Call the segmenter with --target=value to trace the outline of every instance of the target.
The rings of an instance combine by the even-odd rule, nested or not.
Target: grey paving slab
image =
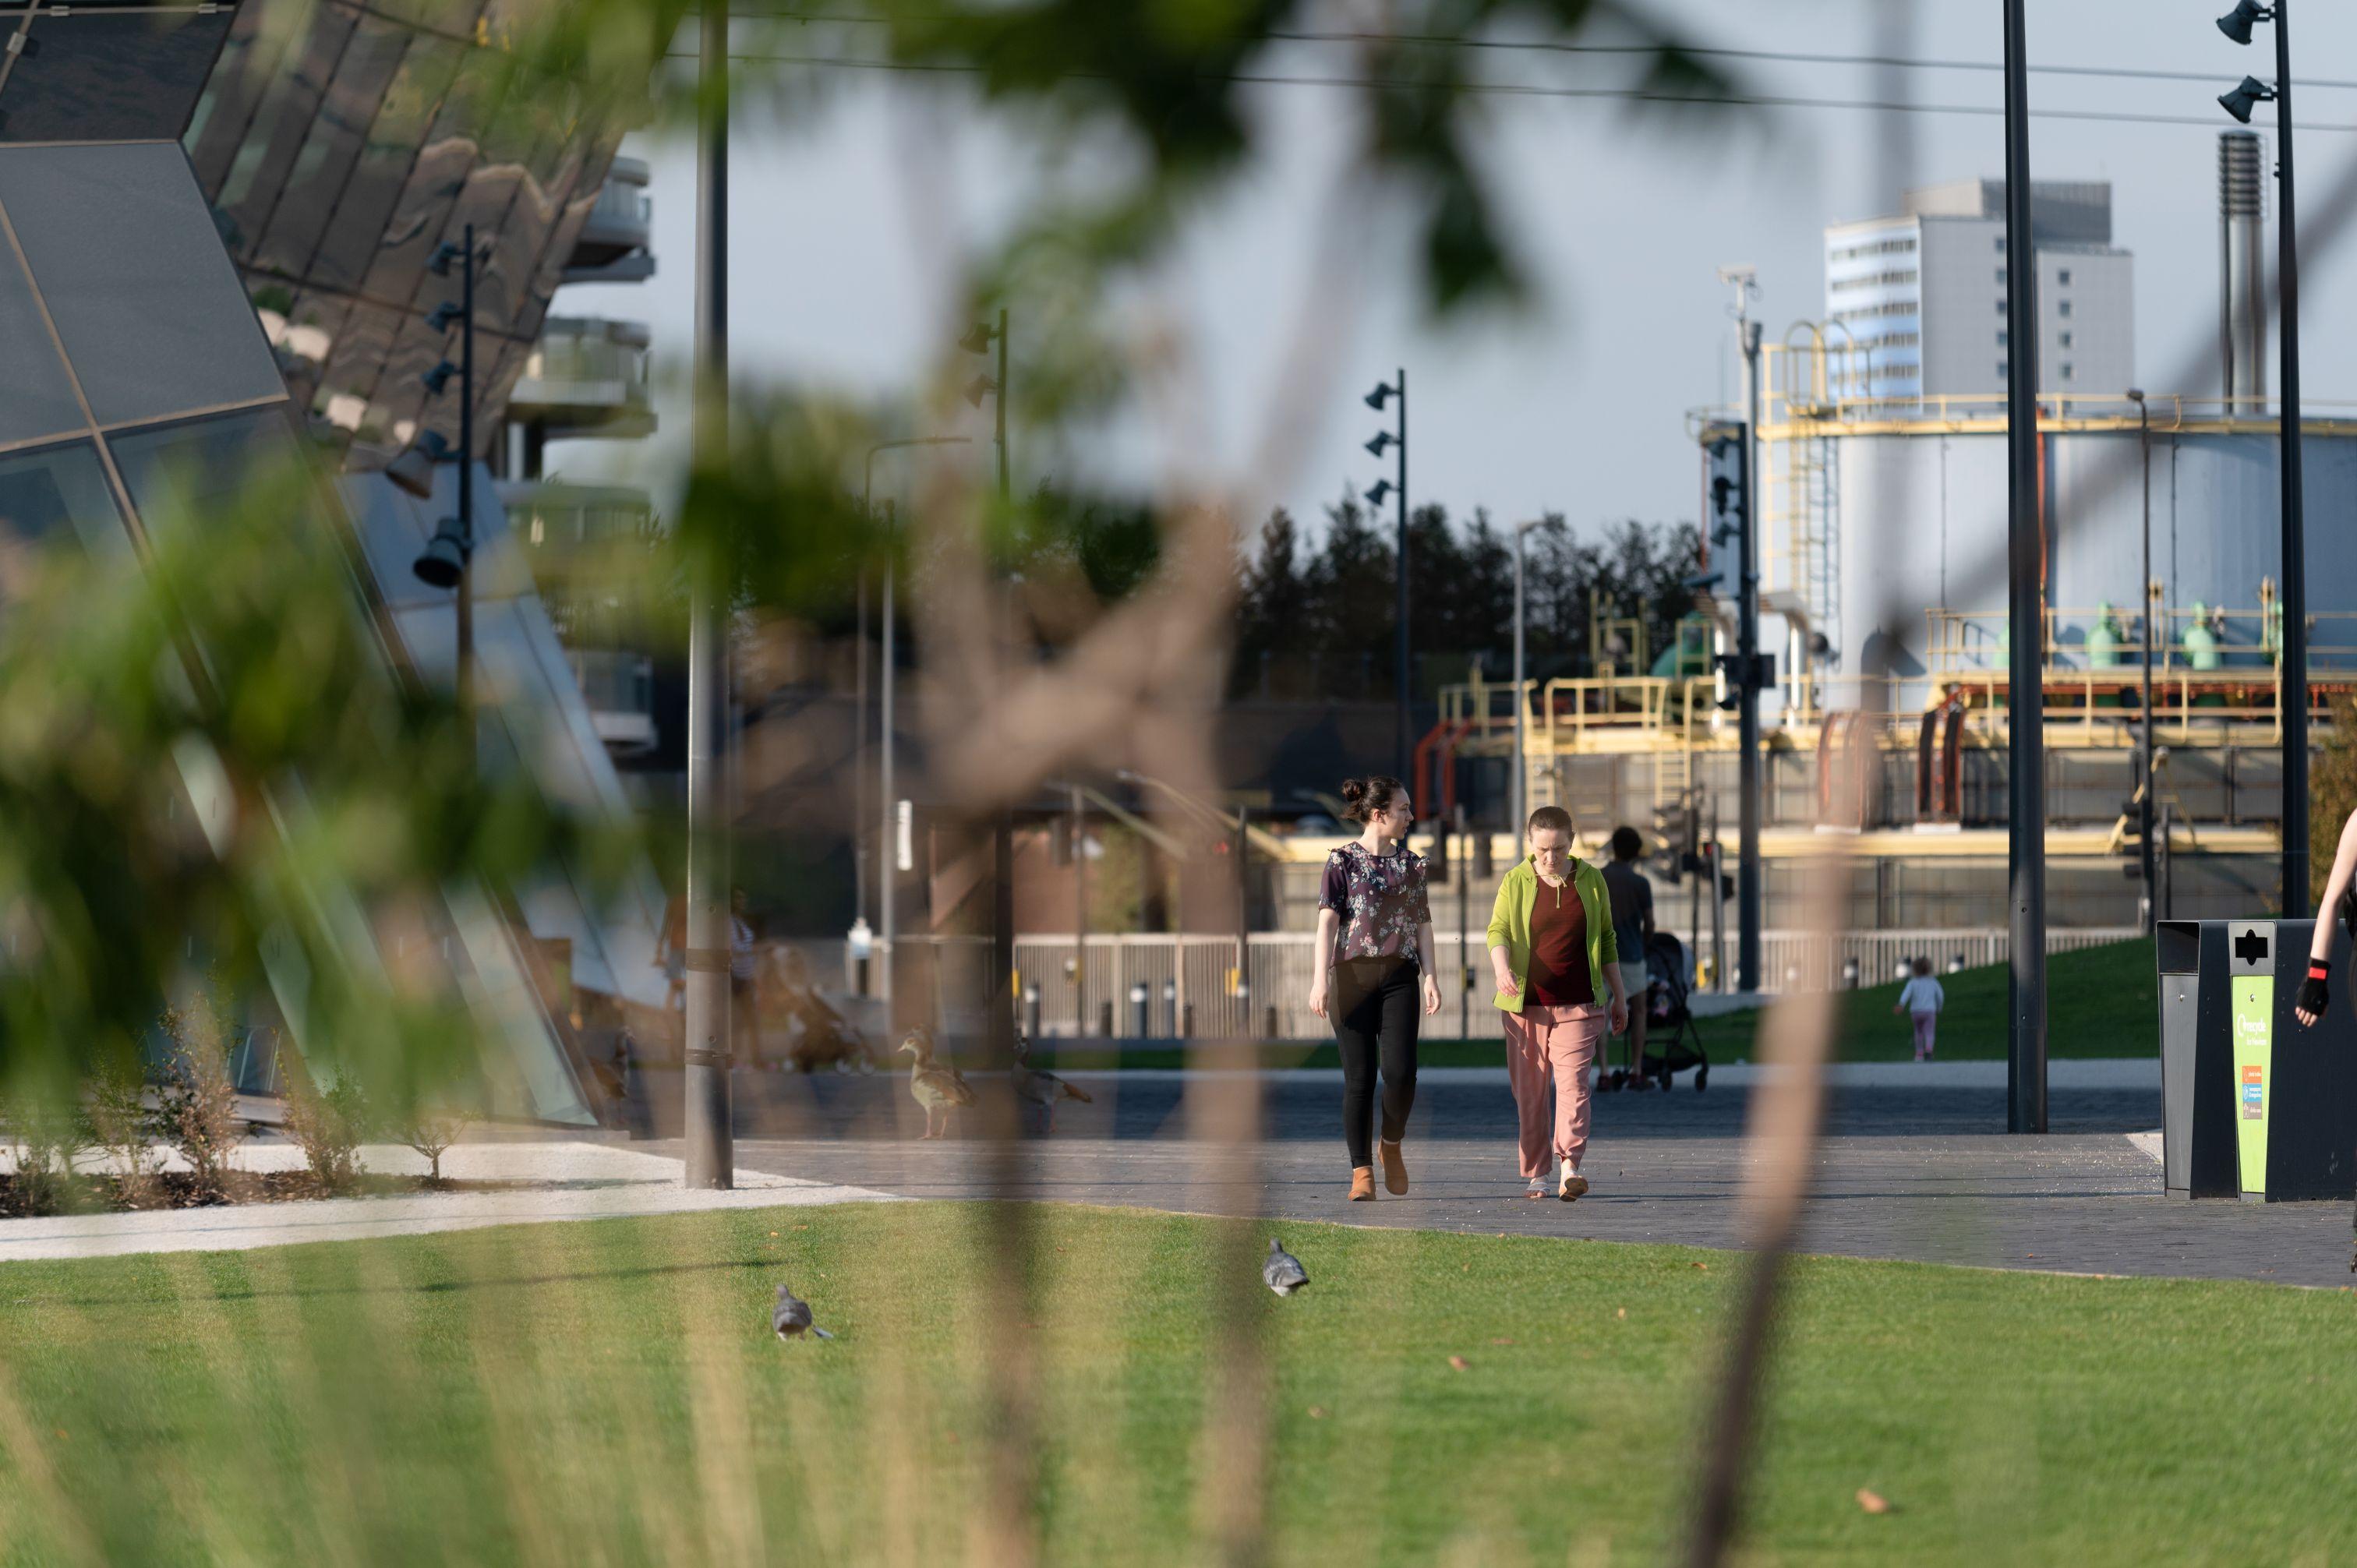
[[[1267,1075],[1263,1134],[1243,1157],[1189,1141],[1183,1078],[1084,1079],[1096,1103],[1066,1106],[1052,1135],[1028,1139],[1017,1196],[1044,1199],[1379,1225],[1739,1247],[1740,1134],[1749,1095],[1739,1088],[1599,1097],[1587,1168],[1596,1190],[1576,1205],[1523,1198],[1512,1146],[1511,1101],[1503,1083],[1472,1074],[1438,1075],[1422,1085],[1407,1140],[1416,1185],[1407,1197],[1349,1204],[1335,1075]],[[2055,1090],[2048,1135],[2006,1135],[2003,1087],[1851,1087],[1835,1090],[1803,1243],[1810,1251],[2061,1272],[2230,1278],[2327,1286],[2352,1284],[2352,1212],[2345,1203],[2253,1206],[2168,1198],[2157,1163],[2125,1136],[2159,1124],[2158,1087]],[[989,1190],[979,1143],[920,1144],[920,1118],[900,1078],[745,1076],[738,1097],[739,1161],[748,1169],[921,1197],[973,1197]],[[675,1128],[675,1112],[657,1105],[658,1129]]]

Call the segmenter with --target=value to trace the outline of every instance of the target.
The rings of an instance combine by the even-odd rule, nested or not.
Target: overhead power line
[[[1654,43],[1599,44],[1545,39],[1521,39],[1390,33],[1364,29],[1315,30],[1273,30],[1265,36],[1275,41],[1328,44],[1373,45],[1391,44],[1505,53],[1535,53],[1573,56],[1640,56],[1663,53],[1664,46]],[[1675,44],[1676,52],[1695,57],[1762,62],[1999,73],[2004,69],[2000,61],[1760,49]],[[2179,70],[2147,68],[2030,64],[2027,69],[2030,74],[2104,79],[2209,83],[2222,81],[2229,72]],[[824,12],[736,12],[746,19],[888,27],[891,17]],[[2295,84],[2303,90],[2357,90],[2357,81],[2299,78]]]
[[[1458,91],[1485,96],[1585,101],[1613,101],[1663,104],[1853,111],[1894,113],[2002,116],[2002,106],[1831,98],[1759,93],[1677,93],[1623,87],[1577,87],[1528,83],[1471,81],[1454,84]],[[892,60],[736,51],[729,58],[742,62],[913,74],[980,75],[985,68],[963,63]],[[1328,89],[1420,90],[1432,84],[1413,80],[1250,71],[1216,73],[1204,78],[1243,84]],[[2087,123],[2217,127],[2217,117],[2089,110],[2032,109],[2031,118]],[[2357,132],[2357,124],[2298,123],[2297,129],[2322,133]],[[1062,81],[1113,81],[1102,72],[1069,71],[1058,73]],[[672,58],[693,58],[674,51]]]

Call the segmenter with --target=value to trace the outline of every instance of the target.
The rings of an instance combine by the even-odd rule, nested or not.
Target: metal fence
[[[1014,956],[1021,1015],[1041,1037],[1186,1038],[1308,1038],[1327,1036],[1330,1026],[1308,1010],[1315,938],[1305,932],[1253,933],[1243,993],[1235,987],[1236,941],[1232,936],[1153,934],[1091,935],[1081,966],[1070,934],[1018,934]],[[2009,935],[2003,928],[1850,932],[1823,939],[1799,930],[1762,932],[1762,990],[1771,992],[1872,985],[1898,978],[1918,955],[1929,959],[1936,972],[2000,963],[2010,958]],[[1422,1032],[1428,1037],[1500,1038],[1480,932],[1469,938],[1469,967],[1461,962],[1456,932],[1434,933],[1444,1005]],[[980,1032],[979,1014],[953,999],[977,996],[987,947],[981,938],[902,938],[898,947],[903,970],[924,964],[936,975],[937,1025],[953,1036]],[[2048,952],[2069,951],[2134,939],[2137,929],[2103,928],[2049,931]],[[1686,948],[1690,983],[1697,945],[1680,932]]]

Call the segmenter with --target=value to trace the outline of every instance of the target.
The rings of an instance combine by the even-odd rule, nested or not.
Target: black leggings
[[[1419,1004],[1417,965],[1405,959],[1359,959],[1337,963],[1329,1004],[1344,1079],[1343,1122],[1351,1162],[1354,1168],[1372,1165],[1370,1139],[1379,1057],[1383,1087],[1383,1137],[1389,1143],[1400,1139],[1415,1099]]]

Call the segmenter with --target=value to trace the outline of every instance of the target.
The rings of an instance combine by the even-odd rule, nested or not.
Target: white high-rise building
[[[1965,179],[1909,191],[1900,215],[1828,226],[1825,231],[1826,317],[1830,349],[1854,342],[1868,395],[1878,398],[2002,398],[2011,356],[2007,306],[2007,266],[2003,179]],[[2135,383],[2133,256],[2112,244],[2109,182],[2033,182],[2031,219],[2040,333],[2039,381],[2041,395],[2116,396]]]

